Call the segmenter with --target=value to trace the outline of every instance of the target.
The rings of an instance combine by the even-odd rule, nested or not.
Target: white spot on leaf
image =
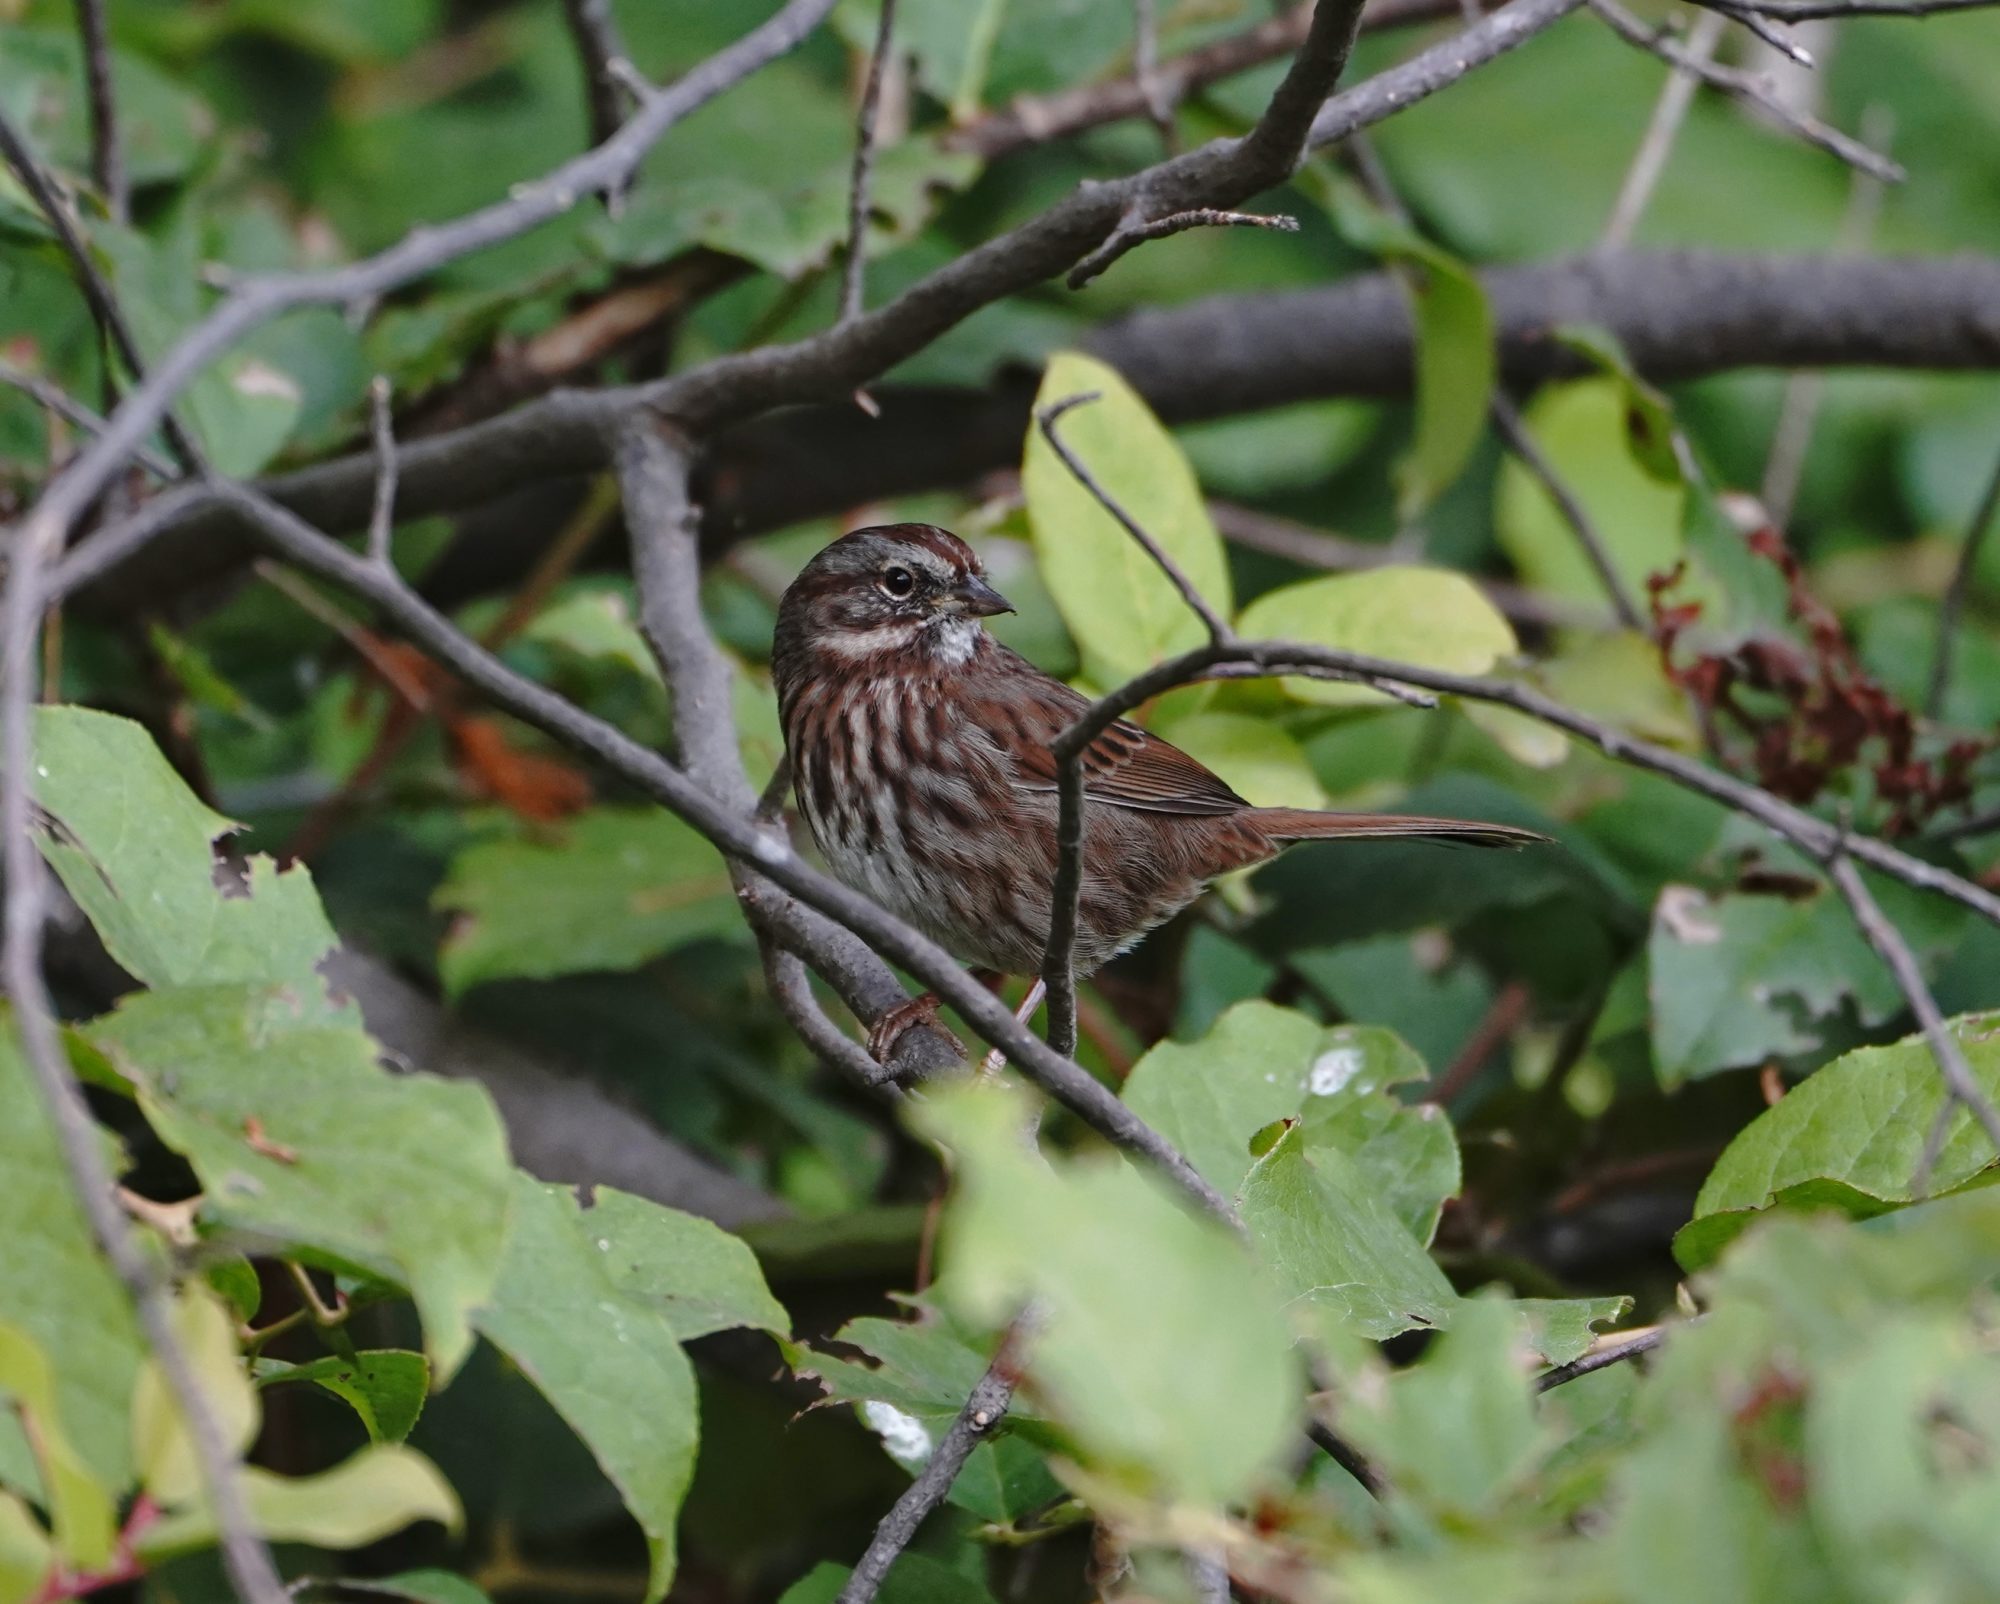
[[[1307,1085],[1313,1096],[1332,1096],[1344,1089],[1364,1067],[1365,1055],[1361,1048],[1354,1046],[1340,1046],[1328,1049],[1317,1058],[1310,1069]]]
[[[861,1413],[866,1424],[880,1436],[891,1455],[900,1461],[928,1461],[934,1446],[928,1430],[915,1417],[888,1403],[878,1400],[868,1400],[861,1405]]]

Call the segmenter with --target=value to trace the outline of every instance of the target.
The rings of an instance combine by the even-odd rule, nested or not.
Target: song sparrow
[[[1089,705],[1086,699],[992,638],[978,620],[1013,608],[985,579],[979,559],[959,537],[929,524],[902,524],[859,529],[819,551],[787,589],[779,607],[772,664],[797,801],[833,872],[975,967],[1004,974],[1038,975],[1043,963],[1056,861],[1056,766],[1049,743]],[[1085,838],[1075,968],[1086,975],[1188,904],[1218,875],[1269,859],[1294,841],[1329,838],[1417,838],[1510,848],[1545,838],[1506,826],[1435,818],[1253,807],[1197,760],[1131,722],[1118,721],[1085,752]],[[879,1024],[870,1045],[881,1058],[904,1028],[936,1012],[936,998],[924,997]]]

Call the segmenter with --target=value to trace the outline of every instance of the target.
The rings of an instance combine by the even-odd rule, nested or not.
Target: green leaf
[[[478,1316],[478,1329],[522,1370],[584,1441],[645,1533],[651,1560],[647,1604],[663,1597],[675,1569],[675,1521],[693,1471],[698,1435],[698,1412],[693,1373],[675,1330],[655,1298],[635,1295],[613,1270],[613,1252],[599,1245],[600,1233],[566,1188],[545,1185],[517,1175],[511,1225],[497,1284]]]
[[[1452,1322],[1458,1295],[1422,1246],[1381,1200],[1358,1165],[1335,1147],[1310,1147],[1302,1125],[1290,1122],[1277,1142],[1252,1165],[1237,1199],[1246,1225],[1285,1289],[1296,1312],[1325,1329],[1381,1340],[1410,1329],[1441,1328]]]
[[[1407,287],[1412,299],[1416,334],[1416,418],[1412,446],[1398,465],[1398,516],[1404,523],[1414,520],[1456,481],[1485,432],[1488,407],[1498,373],[1493,320],[1485,293],[1476,276],[1454,256],[1433,248],[1413,255]]]
[[[1274,1291],[1233,1233],[1163,1194],[1156,1182],[1119,1159],[1092,1156],[1049,1169],[1023,1142],[1023,1099],[1003,1087],[933,1093],[918,1117],[954,1153],[961,1182],[947,1210],[938,1295],[962,1317],[997,1325],[1031,1301],[1043,1314],[1027,1350],[1031,1394],[1070,1432],[1099,1473],[1165,1498],[1222,1506],[1244,1496],[1287,1448],[1297,1432],[1302,1380]],[[1201,1355],[1202,1384],[1188,1387],[1188,1356]]]
[[[9,24],[0,58],[0,102],[50,161],[74,176],[90,172],[91,134],[81,47],[76,31],[23,28]],[[141,57],[114,48],[111,54],[112,88],[118,110],[120,140],[133,186],[149,186],[179,180],[204,158],[216,136],[213,114],[198,98]]]
[[[0,1320],[0,1401],[11,1402],[25,1426],[35,1457],[43,1504],[51,1513],[57,1553],[71,1568],[85,1572],[104,1568],[113,1555],[117,1525],[112,1496],[123,1488],[108,1488],[97,1479],[66,1436],[59,1409],[57,1380],[46,1352],[19,1327]]]
[[[252,1465],[239,1474],[254,1526],[266,1539],[340,1550],[364,1547],[421,1520],[433,1520],[456,1532],[464,1520],[456,1495],[429,1459],[404,1445],[381,1444],[364,1449],[331,1470],[303,1477],[282,1477]],[[148,1565],[215,1543],[218,1535],[213,1517],[204,1502],[171,1512],[144,1530],[135,1543],[135,1554]]]
[[[241,1361],[232,1316],[219,1299],[203,1290],[189,1288],[181,1294],[173,1310],[173,1322],[209,1415],[230,1454],[242,1455],[257,1435],[260,1407]],[[168,1386],[157,1361],[149,1359],[137,1378],[131,1412],[134,1457],[142,1487],[158,1503],[172,1510],[205,1502],[206,1486],[193,1436],[177,1395]]]
[[[1512,628],[1478,588],[1461,573],[1414,567],[1386,567],[1301,581],[1264,594],[1244,609],[1238,631],[1249,639],[1298,641],[1461,674],[1481,674],[1519,650]],[[1330,706],[1384,705],[1384,694],[1352,683],[1289,677],[1281,682],[1286,693],[1299,701]]]
[[[1323,1027],[1305,1015],[1257,999],[1228,1008],[1204,1038],[1194,1043],[1162,1042],[1145,1054],[1126,1081],[1123,1100],[1181,1150],[1212,1185],[1233,1194],[1251,1170],[1251,1135],[1277,1120],[1298,1115],[1311,1145],[1337,1147],[1356,1168],[1366,1187],[1418,1241],[1428,1241],[1444,1199],[1459,1189],[1458,1153],[1447,1118],[1433,1105],[1409,1107],[1388,1094],[1390,1088],[1427,1079],[1427,1070],[1415,1053],[1390,1030],[1364,1026]]]
[[[536,616],[523,632],[523,638],[559,646],[581,657],[611,661],[656,684],[661,682],[660,671],[632,615],[630,602],[623,590],[612,588],[578,588]]]
[[[41,849],[119,964],[146,985],[306,980],[335,940],[306,872],[278,870],[265,857],[252,858],[242,894],[226,895],[213,883],[212,843],[234,825],[199,802],[165,760],[142,725],[77,707],[54,706],[37,709],[35,799],[56,825],[41,836]]]
[[[163,1141],[189,1159],[204,1184],[206,1217],[353,1265],[408,1288],[419,1306],[433,1363],[444,1378],[454,1372],[470,1344],[469,1315],[491,1289],[506,1227],[511,1172],[503,1127],[488,1094],[475,1084],[383,1070],[354,1012],[328,1006],[315,979],[309,992],[288,987],[212,986],[133,995],[88,1031],[137,1086],[143,1110]]]
[[[1888,1604],[1905,1598],[1991,1596],[2000,1591],[2000,1530],[1992,1515],[2000,1506],[2000,1464],[1990,1450],[2000,1427],[2000,1373],[1962,1317],[1930,1312],[1886,1320],[1860,1350],[1823,1371],[1808,1407],[1806,1429],[1807,1479],[1816,1526],[1825,1533],[1832,1560],[1859,1596]]]
[[[351,1356],[329,1355],[301,1364],[260,1359],[253,1368],[259,1388],[293,1382],[310,1382],[351,1405],[373,1442],[399,1442],[407,1437],[420,1415],[430,1385],[429,1365],[421,1353],[392,1349],[359,1350]]]
[[[1690,1271],[1710,1263],[1758,1212],[1774,1207],[1833,1207],[1862,1218],[1917,1199],[1910,1187],[1930,1132],[1946,1105],[1945,1085],[1922,1034],[1892,1044],[1852,1051],[1821,1069],[1744,1128],[1719,1158],[1696,1200],[1693,1221],[1675,1237],[1675,1254]],[[1996,1162],[1991,1142],[1965,1109],[1953,1111],[1929,1181],[1932,1195],[1965,1185]],[[1961,1016],[1948,1023],[1986,1097],[2000,1100],[2000,1013]]]
[[[885,1604],[991,1604],[991,1596],[978,1582],[925,1553],[906,1550],[896,1559],[876,1596]],[[851,1568],[823,1561],[783,1593],[778,1604],[833,1604],[851,1574]]]
[[[1235,713],[1199,711],[1156,720],[1153,731],[1194,757],[1221,776],[1238,793],[1257,806],[1324,807],[1327,797],[1309,760],[1297,741],[1271,719]]]
[[[1682,556],[1683,491],[1678,481],[1666,484],[1632,454],[1625,387],[1616,379],[1594,378],[1546,388],[1524,412],[1524,423],[1553,468],[1588,512],[1629,595],[1644,596],[1647,576],[1672,569]],[[1495,510],[1495,530],[1503,550],[1529,584],[1564,598],[1595,604],[1603,601],[1603,588],[1575,533],[1540,481],[1511,456],[1502,466]]]
[[[655,1306],[683,1343],[720,1330],[748,1327],[783,1336],[790,1330],[789,1317],[769,1292],[754,1254],[744,1242],[705,1219],[607,1187],[600,1187],[582,1219],[614,1283],[627,1298]]]
[[[1612,1296],[1571,1299],[1516,1299],[1514,1305],[1526,1322],[1527,1342],[1549,1365],[1565,1365],[1591,1350],[1599,1334],[1595,1327],[1614,1324],[1631,1310],[1634,1300],[1628,1296]]]
[[[1036,555],[1052,595],[1081,652],[1086,678],[1099,685],[1115,686],[1158,661],[1206,641],[1206,629],[1159,567],[1057,457],[1038,426],[1030,425],[1024,457],[1023,482]],[[1068,411],[1056,426],[1065,446],[1175,563],[1191,584],[1226,618],[1232,607],[1232,590],[1223,548],[1186,458],[1137,393],[1111,368],[1077,352],[1061,352],[1051,358],[1036,399],[1037,410],[1076,395],[1096,392],[1101,398]]]
[[[483,981],[515,977],[543,978],[586,971],[630,969],[698,938],[741,935],[742,926],[725,863],[712,846],[686,823],[659,808],[594,808],[536,838],[480,843],[458,854],[434,901],[456,915],[440,954],[440,972],[453,995]]]
[[[215,470],[231,477],[249,477],[265,466],[286,442],[301,413],[303,394],[298,381],[255,349],[234,351],[213,363],[186,389],[180,412]],[[94,230],[93,243],[107,260],[112,281],[143,357],[149,364],[161,360],[206,311],[198,239],[191,207],[176,216],[168,230],[156,236],[106,223]]]
[[[793,1342],[780,1343],[788,1362],[798,1374],[818,1380],[830,1398],[858,1404],[881,1403],[918,1422],[935,1437],[954,1418],[990,1361],[990,1354],[974,1344],[968,1333],[935,1308],[925,1308],[915,1320],[898,1321],[866,1316],[847,1322],[835,1334],[832,1341],[861,1350],[873,1364],[846,1359]]]
[[[1687,886],[1668,886],[1656,904],[1648,948],[1653,1052],[1661,1083],[1670,1086],[1717,1072],[1811,1050],[1823,1044],[1831,1018],[1850,1003],[1863,1024],[1881,1024],[1906,1006],[1893,976],[1863,938],[1841,898],[1825,888],[1800,898],[1730,893],[1714,897]],[[1911,933],[1921,956],[1929,957],[1953,936],[1956,921],[1941,923],[1925,910]]]
[[[58,1566],[58,1559],[48,1535],[21,1500],[10,1493],[0,1492],[0,1604],[27,1604],[39,1595],[43,1583]]]
[[[489,1604],[488,1595],[467,1578],[442,1569],[418,1569],[398,1573],[388,1577],[364,1579],[344,1576],[340,1582],[340,1590],[380,1594],[408,1600],[415,1604]]]
[[[1503,1299],[1467,1299],[1453,1328],[1435,1341],[1419,1363],[1390,1377],[1384,1389],[1363,1389],[1340,1408],[1339,1425],[1402,1492],[1464,1519],[1491,1511],[1533,1464],[1542,1435],[1521,1353],[1519,1323]]]
[[[22,1061],[10,1011],[0,1015],[0,1177],[0,1306],[8,1322],[43,1353],[61,1357],[54,1374],[54,1407],[67,1438],[100,1487],[122,1489],[130,1483],[132,1466],[127,1413],[144,1348],[127,1292],[98,1249],[24,1060]]]

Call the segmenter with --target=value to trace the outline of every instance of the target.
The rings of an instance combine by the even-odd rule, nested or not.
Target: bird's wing
[[[1122,718],[1111,725],[1083,752],[1082,764],[1087,800],[1137,810],[1188,815],[1228,815],[1248,806],[1224,781],[1187,753]],[[1049,744],[1091,705],[1088,699],[1008,652],[1006,693],[995,702],[1000,741],[1014,765],[1017,783],[1025,790],[1050,793],[1056,789],[1057,766]]]

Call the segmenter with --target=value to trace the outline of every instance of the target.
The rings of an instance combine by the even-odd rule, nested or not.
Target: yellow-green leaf
[[[1443,570],[1398,566],[1308,580],[1264,594],[1245,609],[1238,630],[1247,638],[1297,641],[1460,674],[1481,674],[1519,649],[1509,623],[1466,576]],[[1343,682],[1287,678],[1282,683],[1286,692],[1299,700],[1333,706],[1379,705],[1386,700],[1379,692]]]
[[[1204,626],[1159,566],[1059,459],[1037,425],[1030,424],[1022,482],[1038,561],[1061,615],[1077,643],[1088,680],[1108,688],[1207,638]],[[1095,392],[1101,398],[1068,411],[1056,426],[1061,440],[1104,488],[1176,563],[1192,585],[1225,617],[1233,607],[1226,556],[1194,476],[1181,450],[1140,397],[1112,368],[1076,352],[1062,352],[1051,359],[1037,398],[1038,409],[1073,396]]]

